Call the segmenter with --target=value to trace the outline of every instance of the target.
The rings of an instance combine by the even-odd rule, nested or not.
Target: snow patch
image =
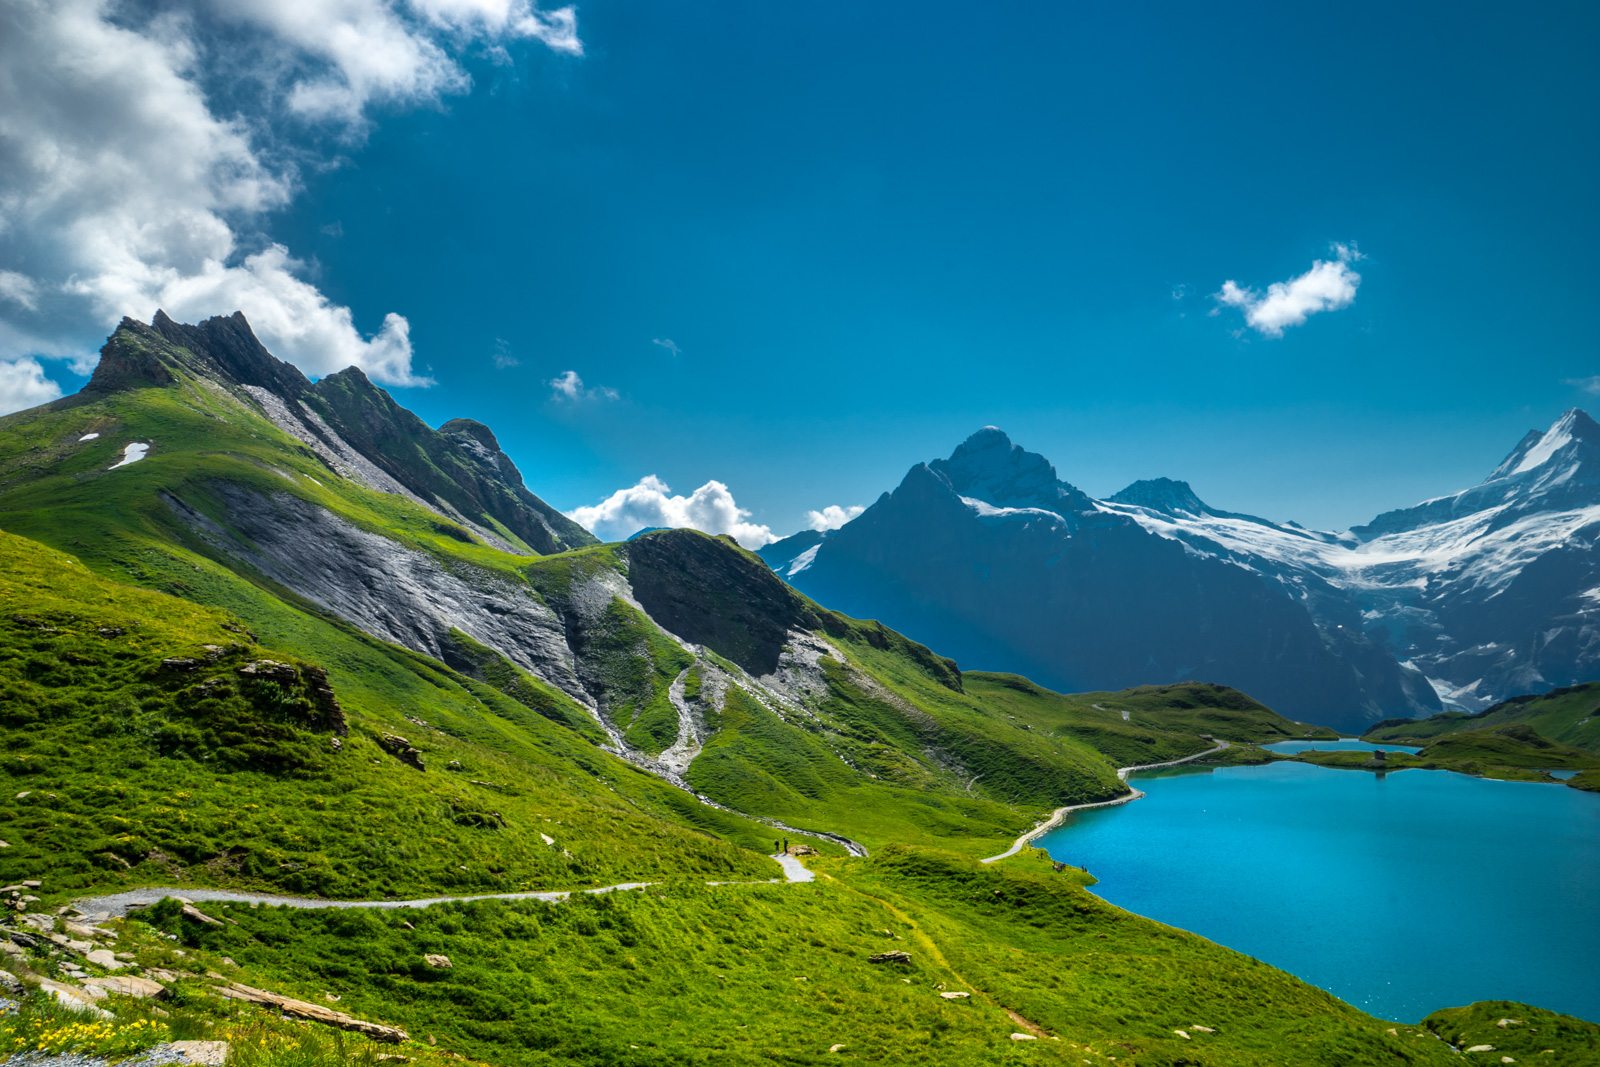
[[[1478,691],[1484,680],[1480,678],[1464,685],[1457,686],[1443,679],[1428,677],[1427,681],[1432,687],[1442,703],[1447,709],[1462,710],[1473,710],[1485,704],[1485,696]]]
[[[787,567],[785,572],[787,576],[791,578],[809,568],[814,561],[821,545],[817,544],[809,548],[794,558]]]
[[[1564,418],[1542,436],[1540,440],[1529,449],[1511,475],[1519,474],[1533,469],[1542,465],[1551,459],[1553,455],[1572,440],[1571,431],[1571,420]]]
[[[125,446],[122,458],[116,463],[107,469],[115,469],[135,463],[143,459],[147,455],[150,445],[142,442],[135,442]]]
[[[83,435],[77,440],[81,443],[96,439],[101,435],[97,432],[91,432]]]
[[[1047,518],[1057,523],[1065,522],[1062,516],[1056,512],[1041,508],[1027,507],[997,507],[977,498],[967,497],[959,497],[960,500],[980,517],[988,518],[996,517],[1031,516]]]

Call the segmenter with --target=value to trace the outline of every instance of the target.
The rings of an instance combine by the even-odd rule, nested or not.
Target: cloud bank
[[[829,505],[819,511],[813,510],[807,512],[807,518],[810,529],[820,532],[830,531],[839,528],[858,516],[865,510],[864,506],[856,505],[849,506]]]
[[[567,516],[605,541],[621,540],[647,528],[690,528],[716,535],[729,534],[746,549],[756,549],[777,540],[768,526],[748,522],[750,512],[738,506],[729,488],[720,481],[710,480],[686,496],[674,495],[668,485],[655,475],[648,475],[632,487],[618,490],[596,505],[576,508]]]
[[[1220,306],[1236,308],[1243,312],[1246,325],[1266,337],[1280,338],[1286,328],[1303,324],[1310,315],[1348,307],[1354,300],[1362,277],[1349,265],[1363,257],[1353,245],[1334,244],[1332,260],[1316,260],[1308,271],[1286,281],[1272,283],[1264,293],[1239,286],[1233,279],[1226,280],[1214,297]]]
[[[314,376],[355,365],[385,385],[419,385],[406,318],[389,312],[371,333],[358,327],[351,309],[333,303],[307,278],[305,265],[261,230],[272,212],[287,205],[298,191],[300,166],[325,164],[325,150],[360,138],[373,106],[419,106],[470,88],[470,78],[453,56],[470,47],[502,48],[515,40],[533,40],[561,53],[581,53],[573,10],[540,11],[526,0],[347,0],[325,5],[286,0],[182,0],[143,7],[100,0],[9,0],[0,7],[0,245],[6,253],[0,291],[0,407],[8,411],[49,390],[40,359],[73,359],[81,370],[109,327],[125,314],[148,320],[158,306],[184,321],[242,309],[269,348]],[[248,32],[248,49],[228,37]]]

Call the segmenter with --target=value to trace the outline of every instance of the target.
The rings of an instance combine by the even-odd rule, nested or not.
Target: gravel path
[[[441,904],[490,900],[539,900],[549,902],[563,901],[578,893],[594,895],[642,889],[653,884],[648,882],[628,882],[584,890],[527,892],[436,897],[399,900],[347,901],[188,887],[156,887],[86,898],[73,902],[72,906],[91,923],[126,916],[129,910],[153,904],[170,896],[194,903],[219,902],[289,907],[303,909],[370,909],[387,910],[425,908]],[[780,864],[785,878],[769,882],[811,882],[815,876],[795,856],[775,855],[773,859]],[[709,882],[713,885],[768,884],[764,882]]]
[[[643,889],[653,882],[627,882],[584,890],[538,891],[390,900],[347,901],[188,887],[154,887],[80,899],[71,905],[92,923],[122,917],[131,909],[150,905],[170,896],[195,903],[220,902],[276,906],[306,909],[403,909],[424,908],[441,904],[487,900],[521,900],[564,901],[576,893],[595,894]],[[982,860],[986,865],[1017,854],[1032,841],[1060,824],[1072,812],[1123,804],[1144,796],[1137,788],[1127,795],[1109,800],[1057,808],[1051,817],[1018,838],[1007,851]],[[1116,774],[1124,782],[1133,773],[1181,765],[1226,750],[1231,743],[1221,740],[1212,748],[1176,760],[1119,768]],[[772,857],[782,868],[785,882],[798,883],[814,881],[814,874],[795,857],[778,853]],[[818,831],[802,831],[768,819],[769,824],[787,831],[830,839],[843,845],[854,855],[866,855],[866,850],[849,839]],[[763,883],[710,882],[714,885],[757,884]]]
[[[1069,814],[1079,811],[1121,805],[1143,797],[1144,793],[1136,788],[1126,795],[1105,801],[1072,805],[1056,809],[1049,818],[1021,836],[1004,852],[980,861],[986,864],[997,862],[1016,854],[1038,837],[1060,825]],[[1119,768],[1117,773],[1120,780],[1126,781],[1131,774],[1181,765],[1222,751],[1230,747],[1230,741],[1218,741],[1215,747],[1179,759],[1157,763]]]
[[[798,858],[787,854],[780,853],[772,856],[782,867],[787,881],[794,883],[814,881],[815,875],[802,864]]]

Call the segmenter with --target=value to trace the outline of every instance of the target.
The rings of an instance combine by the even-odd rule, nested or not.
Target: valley
[[[1067,695],[1015,675],[964,670],[939,649],[810,597],[730,539],[676,528],[602,545],[536,496],[484,426],[462,419],[431,429],[355,370],[311,382],[266,351],[238,315],[195,324],[123,322],[84,392],[0,419],[0,879],[10,885],[0,967],[36,989],[0,1020],[0,1051],[62,1022],[62,1000],[110,1013],[83,1049],[226,1040],[232,1063],[268,1062],[301,1042],[323,1062],[375,1062],[382,1044],[429,1064],[458,1055],[493,1064],[810,1062],[828,1054],[877,1062],[1280,1063],[1459,1062],[1438,1018],[1400,1027],[1245,955],[1099,900],[1084,873],[1025,848],[980,864],[1061,809],[1131,799],[1128,768],[1244,759],[1261,744],[1338,736],[1224,685],[1189,680]],[[380,1027],[343,1036],[239,999],[239,987],[310,1003]],[[136,972],[162,988],[159,999],[89,992],[95,980]],[[1585,1056],[1599,1027],[1563,1020],[1562,1050]],[[1329,665],[1308,622],[1299,655]],[[773,860],[783,838],[809,853]],[[1179,550],[1140,540],[1161,561]]]

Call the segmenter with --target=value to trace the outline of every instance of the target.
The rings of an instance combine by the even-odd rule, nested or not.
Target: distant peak
[[[1109,498],[1110,502],[1141,507],[1166,514],[1180,514],[1200,515],[1210,513],[1211,509],[1195,493],[1186,481],[1163,478],[1137,480]]]
[[[1014,444],[1005,432],[994,426],[986,426],[970,436],[945,459],[933,461],[928,467],[946,479],[957,494],[1001,507],[1024,506],[1067,511],[1089,510],[1092,506],[1087,497],[1075,488],[1060,481],[1052,464],[1042,455],[1028,451]]]
[[[972,434],[955,450],[952,458],[970,452],[997,450],[1009,451],[1015,447],[1008,435],[997,426],[987,425]]]
[[[1565,411],[1561,417],[1552,429],[1563,426],[1588,434],[1600,431],[1600,425],[1584,410],[1576,406]]]
[[[1544,431],[1530,430],[1486,480],[1491,482],[1524,474],[1544,467],[1554,461],[1565,464],[1576,463],[1600,448],[1600,425],[1581,408],[1574,407],[1567,410]]]

